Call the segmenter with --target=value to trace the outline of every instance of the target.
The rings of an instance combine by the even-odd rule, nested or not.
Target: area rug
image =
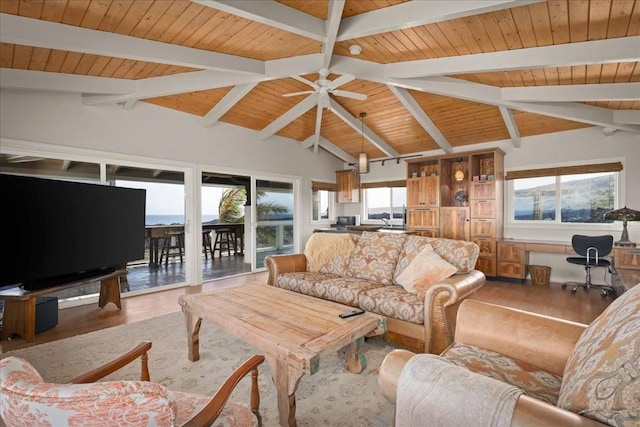
[[[15,351],[4,353],[1,357],[16,356],[24,358],[34,365],[47,382],[65,382],[123,353],[141,341],[146,340],[154,343],[149,355],[150,379],[175,390],[212,395],[231,372],[252,354],[262,354],[259,350],[203,321],[200,333],[200,361],[194,362],[188,361],[186,332],[182,313],[176,312],[127,325],[119,326]],[[361,374],[353,374],[346,371],[334,352],[320,358],[320,370],[315,374],[302,376],[296,395],[296,417],[298,426],[392,426],[395,407],[383,397],[377,386],[379,368],[385,355],[394,348],[377,336],[366,340],[364,348],[368,366]],[[279,426],[275,387],[271,379],[267,361],[259,368],[259,383],[261,399],[260,409],[265,427]],[[136,379],[139,374],[139,363],[135,362],[112,375],[109,379]],[[246,377],[232,395],[232,400],[249,402],[250,378]]]

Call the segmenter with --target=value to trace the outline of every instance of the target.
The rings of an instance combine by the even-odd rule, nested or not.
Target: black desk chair
[[[603,258],[611,252],[613,245],[613,236],[609,235],[599,236],[594,236],[574,235],[572,238],[572,244],[573,250],[581,257],[569,257],[565,260],[570,263],[584,266],[586,275],[584,283],[570,282],[563,283],[562,288],[564,289],[570,284],[574,286],[571,292],[575,294],[578,288],[584,288],[585,291],[591,288],[596,288],[601,290],[601,296],[604,298],[610,295],[615,295],[615,291],[612,285],[606,285],[592,284],[591,277],[591,268],[596,267],[606,267],[611,272],[610,268],[611,264],[610,260]]]

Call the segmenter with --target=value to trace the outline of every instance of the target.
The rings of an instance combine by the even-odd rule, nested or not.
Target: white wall
[[[310,223],[310,180],[335,181],[335,170],[342,169],[342,163],[322,150],[316,155],[310,150],[302,149],[297,141],[275,136],[264,141],[259,139],[257,132],[224,123],[219,123],[210,128],[205,128],[200,117],[142,102],[137,103],[132,110],[126,110],[119,105],[92,107],[82,105],[80,95],[4,90],[0,94],[0,137],[70,147],[75,147],[143,157],[158,164],[165,162],[182,162],[193,167],[211,171],[235,171],[239,174],[276,178],[282,176],[301,180],[301,198],[298,202],[300,213],[297,218],[301,229],[299,242],[304,242],[315,228]]]
[[[301,243],[306,240],[316,225],[310,223],[310,180],[335,182],[335,170],[343,169],[343,163],[322,151],[317,154],[300,148],[297,142],[276,136],[262,142],[254,131],[219,122],[211,128],[204,128],[199,117],[140,102],[131,111],[115,106],[90,107],[81,105],[80,95],[76,95],[0,90],[0,137],[147,157],[159,163],[179,161],[207,170],[235,170],[240,174],[295,177],[301,179],[301,198],[298,203],[301,232],[299,236]],[[460,152],[498,146],[506,152],[505,167],[507,171],[572,163],[580,164],[605,159],[620,159],[624,167],[620,182],[625,203],[628,207],[640,210],[640,135],[620,132],[605,138],[600,128],[593,128],[522,138],[522,147],[516,148],[508,141],[463,147],[455,151]],[[587,231],[574,228],[554,229],[516,227],[506,223],[505,237],[538,239],[568,242],[572,234]],[[532,254],[530,263],[552,265],[552,281],[579,280],[583,272],[567,264],[562,255]],[[371,164],[371,173],[362,177],[363,182],[406,179],[406,163],[391,161],[382,166],[380,162]],[[348,215],[361,213],[359,204],[341,204],[336,213]],[[618,240],[622,228],[620,222],[605,226],[602,234],[612,234]],[[640,222],[628,225],[631,241],[640,242]],[[425,153],[426,156],[444,154],[441,150]]]

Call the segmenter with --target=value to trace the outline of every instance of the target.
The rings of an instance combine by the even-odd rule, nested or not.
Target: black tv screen
[[[0,174],[0,196],[2,200],[3,221],[2,264],[0,271],[0,286],[20,285],[31,291],[110,271],[130,261],[144,259],[145,239],[145,190],[47,179]]]

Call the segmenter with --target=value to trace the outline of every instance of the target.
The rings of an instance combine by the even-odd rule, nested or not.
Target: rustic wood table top
[[[192,361],[199,360],[198,335],[202,318],[263,351],[270,366],[272,375],[278,391],[278,403],[281,425],[295,426],[295,393],[299,380],[305,373],[311,375],[319,369],[321,356],[336,350],[349,372],[360,373],[366,366],[366,360],[362,352],[363,337],[385,333],[386,323],[384,316],[367,313],[343,319],[339,317],[340,313],[353,310],[353,307],[262,284],[251,284],[243,286],[190,295],[180,295],[179,301],[185,315],[188,334],[189,356]]]

